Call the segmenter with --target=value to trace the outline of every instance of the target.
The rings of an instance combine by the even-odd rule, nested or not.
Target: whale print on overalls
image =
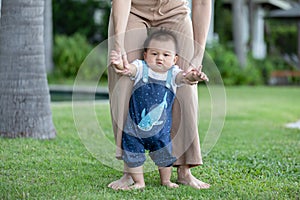
[[[163,124],[163,121],[159,121],[165,108],[167,108],[167,102],[166,100],[167,96],[167,92],[166,92],[162,103],[161,103],[156,107],[150,111],[147,115],[145,115],[146,109],[144,108],[142,112],[142,119],[138,125],[138,128],[144,131],[150,131],[154,125],[159,125]]]

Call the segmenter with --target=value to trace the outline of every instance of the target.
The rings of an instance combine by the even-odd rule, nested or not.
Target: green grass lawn
[[[227,115],[222,133],[217,143],[210,153],[203,158],[205,165],[191,169],[193,174],[202,180],[211,184],[211,188],[207,190],[198,190],[185,186],[181,186],[177,189],[169,189],[159,185],[159,176],[157,171],[150,172],[145,174],[145,179],[147,186],[144,191],[114,191],[107,188],[107,184],[121,176],[121,172],[103,164],[88,151],[79,136],[74,123],[71,103],[52,103],[53,116],[58,136],[52,140],[14,139],[0,139],[0,199],[300,199],[300,130],[284,128],[286,123],[295,122],[300,119],[300,87],[226,87],[227,98]],[[209,92],[203,85],[200,89],[200,120],[199,127],[201,141],[209,125],[211,108]],[[96,115],[103,132],[109,140],[113,141],[108,103],[96,103]],[[176,180],[175,169],[171,180]],[[112,155],[111,160],[115,160]]]

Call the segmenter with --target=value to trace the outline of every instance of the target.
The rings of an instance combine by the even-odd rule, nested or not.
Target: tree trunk
[[[52,0],[45,0],[44,11],[44,34],[45,50],[45,54],[46,72],[47,72],[51,73],[53,70],[53,59],[52,55],[53,39],[53,34],[52,15]]]
[[[1,18],[1,8],[2,2],[1,1],[3,0],[0,0],[0,20]]]
[[[245,32],[243,28],[243,15],[246,13],[243,13],[244,0],[234,0],[233,2],[232,0],[233,10],[233,32],[234,46],[235,52],[237,56],[239,62],[242,67],[244,67],[246,64],[246,45],[244,42],[244,37]]]
[[[19,137],[30,137],[44,139],[54,138],[56,134],[52,119],[52,115],[50,107],[50,98],[45,71],[44,40],[44,0],[2,0],[2,14],[0,28],[0,136],[12,138]]]

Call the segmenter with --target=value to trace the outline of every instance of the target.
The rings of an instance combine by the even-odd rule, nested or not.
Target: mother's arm
[[[212,0],[192,0],[192,17],[193,31],[195,44],[194,47],[194,55],[193,59],[191,63],[194,67],[198,67],[201,66],[203,57],[204,55],[205,47],[208,33],[211,19],[211,16]]]
[[[123,53],[125,53],[124,42],[125,33],[128,21],[131,5],[131,0],[113,0],[112,3],[112,18],[114,33],[116,37],[115,36],[115,40],[114,49],[118,50],[118,49]]]

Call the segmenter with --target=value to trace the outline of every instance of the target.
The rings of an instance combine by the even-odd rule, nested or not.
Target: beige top
[[[178,15],[178,13],[187,14],[190,12],[188,5],[188,1],[186,0],[132,0],[131,13],[147,19],[149,19],[149,13],[152,13],[153,19],[151,20],[155,20],[156,18],[164,15],[164,17],[171,17],[175,15]]]

